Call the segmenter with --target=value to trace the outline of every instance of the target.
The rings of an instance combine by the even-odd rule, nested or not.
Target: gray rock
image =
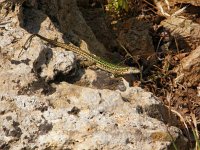
[[[181,139],[181,143],[186,142],[180,130],[174,127],[168,127],[168,130],[164,123],[148,116],[148,115],[145,111],[145,107],[151,107],[151,105],[157,104],[161,105],[152,95],[151,93],[145,92],[139,88],[130,88],[125,92],[106,90],[91,89],[63,83],[58,85],[54,85],[56,89],[56,92],[49,96],[36,95],[34,96],[11,96],[5,95],[1,97],[0,105],[2,105],[1,112],[5,112],[0,116],[0,121],[2,124],[0,140],[9,145],[12,149],[15,147],[26,148],[30,147],[32,148],[37,146],[41,149],[50,148],[63,149],[67,148],[78,149],[102,149],[153,149],[165,149],[171,146],[171,138],[169,132],[178,146],[183,146],[176,142],[176,140]],[[137,108],[139,105],[143,111],[139,112]],[[129,102],[123,100],[128,98]]]

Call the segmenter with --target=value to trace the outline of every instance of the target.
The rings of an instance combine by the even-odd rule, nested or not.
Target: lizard
[[[113,64],[101,58],[89,53],[85,51],[80,48],[79,48],[74,45],[62,43],[55,40],[49,39],[39,34],[32,34],[28,39],[27,41],[31,40],[32,38],[36,36],[45,41],[55,46],[59,47],[72,51],[77,54],[78,54],[95,63],[96,67],[108,72],[109,72],[115,75],[135,74],[141,73],[139,69],[135,67],[123,66]]]

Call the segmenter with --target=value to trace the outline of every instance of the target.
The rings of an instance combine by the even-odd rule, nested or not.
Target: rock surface
[[[19,56],[22,47],[30,35],[27,31],[38,30],[38,32],[46,37],[52,38],[58,38],[59,41],[63,41],[62,34],[58,32],[56,24],[40,11],[36,10],[28,11],[23,11],[24,13],[31,12],[36,12],[30,16],[39,15],[38,19],[41,23],[38,29],[35,25],[40,24],[32,17],[32,22],[28,22],[28,19],[21,20],[23,16],[16,5],[16,11],[11,12],[5,17],[3,21],[11,21],[6,25],[10,27],[1,27],[0,42],[1,53],[0,58],[0,149],[83,149],[153,149],[157,150],[173,148],[172,139],[179,149],[187,149],[187,141],[184,137],[179,129],[173,126],[167,127],[164,122],[169,122],[165,120],[166,108],[150,93],[139,88],[130,87],[125,83],[126,88],[122,91],[118,90],[96,89],[82,87],[64,82],[57,83],[55,80],[56,76],[60,73],[65,76],[70,74],[76,63],[75,57],[73,53],[59,48],[52,48],[36,37],[30,43],[30,47]],[[21,23],[27,25],[25,30],[19,26]],[[66,1],[70,3],[74,4],[74,1]],[[96,40],[95,37],[90,39],[91,41]],[[86,33],[88,26],[82,34]],[[67,3],[63,0],[63,5]]]
[[[154,50],[154,48],[152,40],[149,34],[149,32],[150,24],[146,22],[142,21],[139,21],[133,18],[131,18],[125,22],[123,26],[124,26],[120,32],[118,36],[118,41],[126,48],[129,50],[132,56],[136,56],[138,55],[142,57],[146,57],[155,53]]]
[[[165,20],[161,22],[161,25],[166,29],[170,31],[171,36],[173,36],[178,43],[178,46],[179,50],[185,49],[186,50],[190,51],[194,49],[198,46],[200,45],[200,33],[199,35],[200,28],[199,24],[192,21],[193,20],[188,19],[183,16],[177,16],[179,17],[174,16],[172,17],[170,17]]]
[[[182,143],[186,142],[179,129],[172,127],[167,128],[164,123],[148,116],[146,109],[155,105],[158,107],[164,107],[157,102],[150,92],[148,93],[139,88],[131,88],[124,92],[105,90],[97,90],[86,88],[64,83],[58,85],[54,85],[56,92],[48,96],[42,95],[33,95],[29,96],[25,95],[6,95],[1,92],[1,100],[0,102],[1,108],[0,112],[1,116],[0,118],[1,126],[0,130],[1,148],[8,147],[11,149],[20,149],[24,148],[28,149],[33,148],[46,149],[44,148],[59,149],[64,149],[68,148],[73,149],[143,149],[162,149],[172,146],[170,134],[176,142],[181,141],[181,143],[175,143],[179,146],[183,146]]]
[[[189,87],[193,86],[196,87],[199,85],[200,81],[200,46],[198,47],[190,53],[190,55],[181,60],[181,61],[180,65],[175,68],[174,71],[177,72],[177,78],[175,80],[176,83],[184,83]]]

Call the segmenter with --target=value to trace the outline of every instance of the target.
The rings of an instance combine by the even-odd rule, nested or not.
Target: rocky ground
[[[177,17],[172,14],[178,10],[182,1],[169,1],[172,12],[168,11],[169,16],[163,19],[162,13],[157,9],[157,14],[152,14],[151,10],[145,11],[153,1],[139,3],[138,11],[134,7],[135,15],[126,12],[117,17],[114,12],[106,10],[99,1],[70,0],[50,1],[46,0],[0,1],[1,5],[0,22],[0,149],[115,149],[156,150],[177,148],[182,150],[194,147],[195,140],[191,130],[190,123],[198,132],[200,121],[199,101],[200,93],[200,40],[199,11],[193,11],[200,8],[198,1],[184,2],[183,6],[188,5],[188,10]],[[27,44],[28,37],[33,33],[38,33],[48,38],[57,40],[64,43],[70,42],[79,47],[98,56],[116,63],[121,63],[126,58],[125,64],[143,68],[142,75],[131,75],[120,77],[114,76],[93,66],[87,67],[82,65],[85,59],[73,53],[46,43],[40,39],[35,37]],[[166,6],[161,3],[165,11]]]

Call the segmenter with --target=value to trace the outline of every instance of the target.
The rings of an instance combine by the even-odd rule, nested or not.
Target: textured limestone
[[[0,111],[1,115],[0,119],[1,125],[0,131],[1,133],[0,138],[2,142],[1,147],[8,145],[11,149],[18,148],[35,148],[44,149],[48,147],[50,148],[63,149],[67,148],[78,149],[129,149],[163,149],[171,146],[171,138],[169,132],[175,141],[181,138],[181,142],[186,142],[185,141],[180,130],[174,127],[169,127],[168,130],[164,123],[148,116],[148,114],[145,109],[154,105],[158,105],[162,108],[162,105],[158,103],[151,93],[145,92],[139,88],[130,88],[125,92],[122,93],[118,91],[91,89],[64,83],[58,85],[54,85],[56,92],[48,96],[40,95],[27,96],[25,95],[19,95],[11,96],[2,94],[0,103],[1,107]],[[180,146],[180,143],[175,143],[179,146]]]

